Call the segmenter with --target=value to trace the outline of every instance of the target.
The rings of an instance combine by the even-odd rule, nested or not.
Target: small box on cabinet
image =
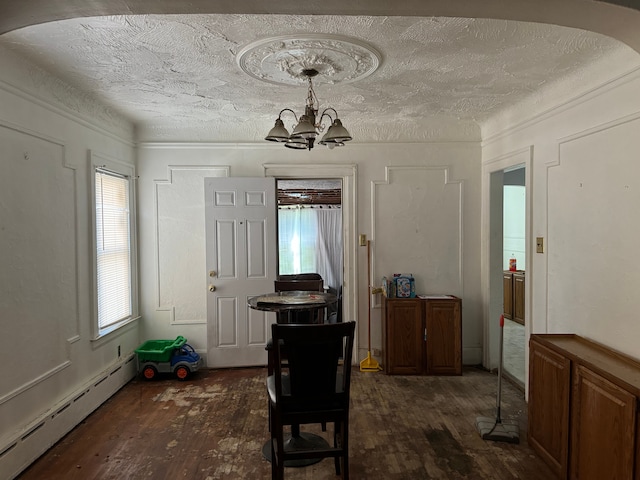
[[[415,282],[414,278],[412,274],[402,274],[394,274],[396,297],[401,298],[415,298],[416,294],[415,289]]]

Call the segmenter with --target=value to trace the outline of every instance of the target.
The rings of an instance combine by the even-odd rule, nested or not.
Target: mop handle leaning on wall
[[[368,351],[371,351],[371,264],[370,247],[371,241],[367,239],[367,287],[368,309]]]
[[[498,377],[497,397],[496,402],[496,423],[502,423],[501,414],[501,392],[502,390],[501,385],[502,381],[503,359],[504,328],[504,316],[502,313],[499,320],[500,330],[499,360]]]
[[[372,292],[371,279],[371,269],[370,240],[368,240],[366,245],[367,247],[367,287],[368,309],[368,345],[367,358],[360,362],[360,370],[366,372],[378,372],[382,369],[377,361],[371,357],[371,296]]]

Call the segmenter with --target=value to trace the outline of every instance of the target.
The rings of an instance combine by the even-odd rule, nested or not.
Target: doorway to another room
[[[528,187],[531,183],[531,168],[532,148],[526,148],[486,163],[484,167],[486,221],[482,227],[489,240],[484,251],[486,266],[487,307],[483,351],[483,365],[490,370],[497,369],[502,356],[503,366],[502,370],[503,376],[526,393],[528,359],[526,354],[531,322],[530,315],[531,307],[528,303],[531,279],[527,267],[531,262],[528,240],[530,236],[530,211],[531,199]],[[505,314],[505,326],[501,329],[499,319]],[[515,259],[515,271],[510,269],[511,259]]]
[[[279,179],[276,184],[278,212],[277,218],[278,226],[278,278],[297,276],[308,274],[318,274],[323,280],[325,290],[336,295],[339,299],[337,308],[332,313],[330,321],[340,321],[343,278],[343,227],[342,204],[342,179]]]
[[[503,310],[505,318],[504,326],[503,373],[523,389],[525,382],[525,293],[526,271],[526,202],[525,169],[522,165],[505,170],[503,176],[503,278]]]

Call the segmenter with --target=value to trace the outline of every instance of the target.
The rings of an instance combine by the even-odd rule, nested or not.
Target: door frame
[[[531,232],[531,189],[533,157],[533,145],[515,151],[483,162],[482,169],[482,224],[481,249],[482,294],[484,309],[482,363],[485,368],[492,369],[497,367],[500,359],[500,328],[498,319],[502,312],[503,297],[502,292],[502,230],[503,216],[502,191],[504,184],[502,177],[503,170],[520,165],[525,165],[525,253],[527,269],[527,280],[525,286],[525,343],[524,357],[525,365],[525,398],[527,398],[529,387],[529,337],[531,333],[531,293],[533,281],[533,268]]]
[[[533,150],[533,146],[529,146],[482,163],[482,219],[481,252],[482,292],[484,309],[483,336],[483,366],[490,370],[496,368],[499,362],[499,348],[500,328],[497,320],[502,312],[502,279],[503,267],[502,260],[503,204],[502,200],[503,190],[502,171],[523,164],[525,171],[525,251],[527,274],[527,280],[525,284],[525,316],[527,320],[525,326],[525,399],[528,395],[528,343],[531,332],[531,294],[534,272],[532,254],[534,245],[531,237],[532,205],[531,197]]]
[[[358,307],[357,296],[358,288],[356,228],[355,219],[357,192],[356,193],[357,165],[353,164],[317,164],[311,165],[289,164],[274,164],[268,163],[263,165],[265,177],[305,179],[324,178],[340,178],[342,182],[343,247],[343,262],[344,266],[343,285],[343,319],[347,321],[353,320],[358,321]],[[356,334],[353,351],[358,352],[358,338]],[[355,356],[351,363],[357,362]]]

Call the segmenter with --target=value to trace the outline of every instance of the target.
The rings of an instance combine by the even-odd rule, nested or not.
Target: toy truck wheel
[[[189,368],[185,366],[179,366],[175,371],[175,373],[176,377],[180,380],[184,380],[189,376],[190,372]]]
[[[150,380],[154,379],[157,375],[157,371],[155,367],[149,365],[143,368],[143,375],[146,380]]]

